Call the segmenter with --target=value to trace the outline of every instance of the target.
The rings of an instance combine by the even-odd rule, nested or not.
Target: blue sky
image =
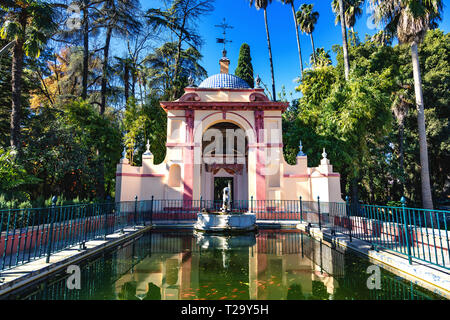
[[[219,60],[222,54],[222,45],[216,43],[216,38],[221,36],[222,30],[213,26],[220,23],[224,18],[235,28],[227,30],[227,37],[233,41],[227,45],[228,56],[231,61],[230,70],[233,74],[236,67],[241,44],[245,42],[250,45],[254,75],[259,74],[264,83],[271,89],[271,82],[268,50],[263,11],[250,7],[248,0],[215,0],[215,9],[211,14],[204,16],[198,24],[199,30],[204,40],[204,44],[200,50],[203,55],[202,64],[210,75],[214,74],[219,72]],[[284,5],[278,0],[274,0],[267,10],[274,66],[276,90],[280,92],[283,84],[288,94],[292,92],[297,98],[300,93],[295,93],[296,84],[295,79],[299,76],[300,68],[293,18],[290,6]],[[331,8],[331,1],[327,0],[296,0],[294,9],[298,10],[302,3],[314,3],[314,11],[318,11],[320,15],[313,35],[316,48],[322,47],[329,51],[335,64],[335,56],[331,49],[334,44],[342,44],[340,26],[334,23],[335,18]],[[364,40],[366,34],[372,35],[378,31],[371,22],[370,8],[365,4],[363,14],[358,20],[355,26],[355,30],[359,35],[360,39]],[[300,33],[302,56],[304,67],[309,67],[309,58],[312,52],[310,36]],[[443,19],[439,26],[447,33],[450,29],[450,15],[448,11],[450,7],[450,0],[444,0]],[[149,1],[141,1],[143,8],[159,3],[165,2],[160,0],[153,0]]]

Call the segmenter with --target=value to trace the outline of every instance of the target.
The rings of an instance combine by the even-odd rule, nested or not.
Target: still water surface
[[[63,272],[21,291],[5,297],[9,299],[66,300],[121,299],[206,300],[289,299],[299,300],[334,299],[383,299],[395,300],[440,299],[440,297],[381,268],[381,289],[369,289],[367,285],[369,261],[354,254],[313,239],[297,230],[259,230],[257,234],[230,237],[198,235],[189,230],[152,230],[135,240],[80,264],[81,272],[81,288],[68,290],[67,285],[68,274]]]

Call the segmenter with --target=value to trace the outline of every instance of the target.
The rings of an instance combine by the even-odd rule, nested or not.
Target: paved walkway
[[[135,229],[134,227],[125,228],[123,233],[117,232],[106,237],[106,240],[92,240],[85,243],[86,249],[80,250],[79,245],[73,246],[51,255],[49,263],[46,263],[46,256],[38,259],[1,272],[0,275],[0,296],[29,283],[37,280],[78,261],[82,260],[107,248],[115,246],[137,236],[151,228],[151,226],[144,227],[138,225]]]

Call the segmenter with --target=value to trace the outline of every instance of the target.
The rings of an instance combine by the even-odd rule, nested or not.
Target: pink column
[[[184,176],[183,180],[184,184],[183,200],[192,200],[193,196],[193,185],[194,165],[193,167],[194,159],[194,152],[193,147],[194,139],[193,133],[194,127],[194,110],[185,110],[186,122],[186,146],[184,147],[183,154],[184,172]]]
[[[263,131],[264,127],[264,111],[260,110],[255,110],[255,126],[257,138],[257,142],[258,146],[256,152],[256,161],[257,159],[256,168],[256,200],[266,200],[266,186],[265,175],[263,175],[264,165],[265,167],[264,160],[264,153],[265,149],[259,145],[264,143],[264,135]]]

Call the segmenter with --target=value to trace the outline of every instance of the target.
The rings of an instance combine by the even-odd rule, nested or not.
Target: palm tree
[[[275,102],[276,98],[275,81],[274,76],[274,72],[272,55],[270,37],[268,24],[267,15],[267,6],[273,1],[271,0],[249,0],[250,5],[251,7],[254,3],[256,10],[263,9],[264,13],[265,28],[266,30],[268,46],[270,64],[272,81],[272,87],[273,99]]]
[[[283,4],[290,4],[291,6],[294,22],[296,34],[297,43],[299,56],[301,72],[301,77],[303,74],[303,64],[302,59],[300,42],[298,29],[298,25],[297,21],[296,16],[294,5],[294,0],[281,0]]]
[[[175,87],[171,85],[175,74],[175,62],[178,58],[178,42],[168,42],[156,49],[150,54],[143,59],[142,64],[147,68],[144,68],[145,76],[148,80],[148,85],[154,90],[157,95],[166,97],[167,98],[171,96],[179,96],[184,87]],[[202,58],[202,56],[198,50],[192,47],[182,51],[179,60],[180,66],[178,72],[179,77],[187,86],[187,80],[190,76],[196,81],[207,76],[206,70],[198,63]],[[178,90],[178,92],[173,92],[174,90]]]
[[[195,24],[201,16],[214,10],[213,0],[176,0],[172,2],[171,7],[166,10],[156,9],[153,8],[148,10],[145,16],[148,24],[156,29],[161,27],[170,30],[170,32],[174,34],[177,40],[177,54],[176,54],[174,78],[170,80],[171,82],[171,86],[176,86],[179,81],[179,73],[181,60],[181,56],[183,51],[183,44],[186,44],[191,47],[198,48],[202,45],[202,40],[200,36],[196,31]],[[174,88],[173,93],[178,92],[180,88]]]
[[[411,52],[415,93],[416,106],[418,113],[418,120],[419,142],[421,170],[421,181],[423,208],[432,209],[433,205],[430,182],[426,133],[424,106],[420,70],[418,51],[418,46],[423,40],[428,29],[436,27],[437,23],[441,18],[440,14],[444,5],[441,0],[429,0],[425,1],[407,0],[370,0],[375,7],[375,14],[376,22],[385,22],[385,30],[396,36],[401,44],[408,44],[411,48]]]
[[[346,0],[344,4],[344,11],[345,21],[346,27],[351,29],[354,34],[354,26],[356,22],[356,18],[361,16],[363,12],[361,7],[365,0]],[[332,0],[332,8],[336,16],[336,21],[335,19],[336,26],[340,22],[340,18],[339,1],[337,0]]]
[[[9,1],[5,4],[1,4],[1,9],[6,12],[0,32],[0,37],[14,42],[12,49],[12,66],[11,70],[12,78],[11,82],[12,90],[11,132],[10,143],[16,150],[20,150],[21,95],[22,91],[22,76],[24,64],[24,56],[26,55],[32,58],[38,57],[41,50],[56,28],[54,21],[55,11],[49,4],[35,0],[27,1]]]
[[[315,24],[316,24],[319,17],[319,13],[314,11],[313,10],[313,4],[302,4],[299,11],[296,12],[296,18],[302,32],[306,33],[310,35],[313,53],[314,64],[316,64],[316,60],[314,42],[312,34],[315,28]]]

